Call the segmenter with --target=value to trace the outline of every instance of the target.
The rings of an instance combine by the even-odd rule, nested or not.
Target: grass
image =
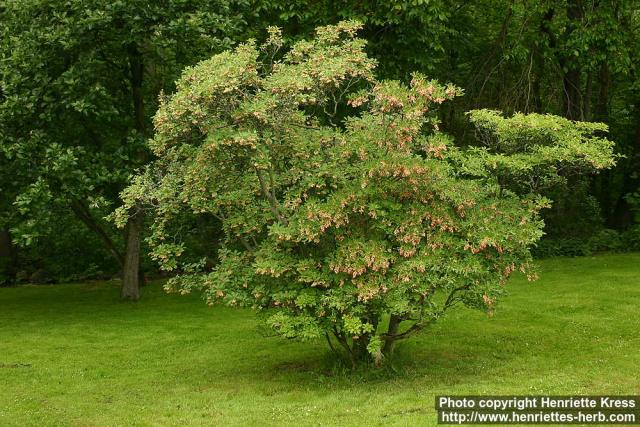
[[[117,299],[117,282],[47,286],[26,286],[0,289],[0,426],[222,425],[435,425],[434,395],[505,394],[640,394],[640,253],[546,260],[541,263],[541,279],[531,284],[518,277],[510,282],[510,291],[493,318],[467,309],[457,309],[431,329],[400,346],[396,372],[384,371],[350,373],[333,367],[324,343],[302,343],[262,336],[253,312],[219,307],[210,309],[196,296],[164,295],[159,284],[147,286],[139,303],[124,303]]]

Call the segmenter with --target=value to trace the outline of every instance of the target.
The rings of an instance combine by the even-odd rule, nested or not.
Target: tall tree
[[[21,219],[12,223],[16,240],[25,242],[44,233],[46,222],[54,220],[52,205],[65,206],[103,242],[123,271],[122,297],[134,299],[139,298],[140,248],[144,224],[142,212],[134,208],[123,240],[102,218],[117,202],[117,195],[133,171],[150,159],[144,143],[159,92],[172,89],[173,82],[182,68],[232,44],[232,38],[244,30],[243,8],[247,5],[242,0],[144,1],[70,0],[66,1],[25,0],[3,2],[0,8],[0,76],[2,83],[0,105],[0,155],[21,173],[14,177],[13,194],[5,195],[21,213]],[[4,202],[2,210],[13,209]]]

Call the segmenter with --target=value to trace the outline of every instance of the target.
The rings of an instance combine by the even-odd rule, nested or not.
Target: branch
[[[426,324],[422,322],[422,311],[420,317],[412,326],[405,331],[399,334],[393,333],[388,333],[379,335],[383,340],[388,341],[393,341],[402,339],[407,338],[413,334],[421,330],[426,326],[433,322],[434,319],[429,320]],[[471,285],[465,285],[454,289],[449,295],[440,313],[442,313],[456,302],[455,295],[458,292],[469,289]]]
[[[284,225],[288,225],[288,222],[286,218],[282,216],[278,202],[274,194],[269,190],[262,174],[258,168],[254,166],[261,188],[262,192],[269,202],[270,208],[272,212],[278,221]]]
[[[344,335],[339,333],[335,327],[334,328],[334,335],[339,343],[343,346],[351,357],[353,356],[353,352],[351,348],[348,344]]]
[[[325,337],[327,342],[333,353],[337,356],[341,355],[340,354],[336,349],[331,341],[330,337],[328,333],[325,333]]]
[[[381,338],[386,341],[403,339],[408,337],[414,333],[419,331],[424,328],[424,324],[417,322],[404,332],[397,334],[390,334],[388,333],[380,335]]]
[[[240,235],[236,235],[236,236],[247,251],[251,252],[255,252],[255,247],[257,247],[257,242],[256,242],[254,237],[252,235],[251,237],[255,246],[251,246],[247,240],[246,239],[246,238]],[[226,221],[226,218],[221,209],[218,214],[213,213],[213,215],[217,218],[222,222]]]
[[[118,263],[122,269],[124,265],[124,257],[121,252],[120,252],[111,238],[95,218],[93,218],[88,208],[82,204],[79,200],[75,199],[71,201],[71,209],[78,219],[79,219],[86,225],[88,229],[94,232],[101,240]]]
[[[254,252],[255,247],[254,249],[243,236],[239,236],[238,237],[240,241],[247,251],[252,252]]]
[[[450,307],[455,304],[456,301],[454,297],[456,293],[460,291],[467,290],[471,287],[470,286],[469,284],[454,289],[449,295],[444,305],[442,310],[443,312]]]

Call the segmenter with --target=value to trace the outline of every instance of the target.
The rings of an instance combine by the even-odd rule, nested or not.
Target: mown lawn
[[[159,284],[148,286],[140,303],[119,302],[116,283],[27,286],[0,289],[0,426],[46,425],[109,426],[148,425],[435,425],[434,396],[441,394],[640,394],[640,254],[628,254],[542,261],[540,280],[531,284],[517,277],[510,284],[511,294],[503,300],[494,318],[460,308],[436,326],[401,346],[395,372],[352,373],[338,369],[322,343],[300,343],[264,336],[252,312],[219,307],[209,308],[196,296],[164,295]]]

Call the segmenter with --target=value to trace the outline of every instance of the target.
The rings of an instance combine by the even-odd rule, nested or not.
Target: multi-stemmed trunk
[[[364,334],[356,339],[347,337],[344,333],[340,333],[336,330],[333,335],[344,351],[341,355],[346,355],[352,369],[356,369],[357,365],[371,363],[380,366],[392,357],[395,349],[395,343],[405,335],[398,333],[402,318],[392,314],[389,318],[389,322],[386,333],[379,335],[375,334]],[[383,343],[379,353],[374,355],[370,353],[368,347],[372,339],[381,339]],[[332,350],[338,355],[340,355],[336,348],[327,334],[327,340]],[[377,330],[377,322],[375,322],[374,330]]]

